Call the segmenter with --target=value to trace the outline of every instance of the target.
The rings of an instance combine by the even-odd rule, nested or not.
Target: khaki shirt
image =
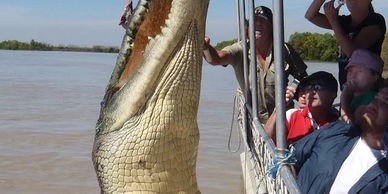
[[[259,119],[263,124],[267,121],[269,117],[272,113],[275,107],[275,67],[273,59],[272,51],[269,56],[265,59],[266,67],[268,67],[264,69],[258,64],[257,72],[258,100],[258,113]],[[231,65],[233,66],[240,88],[243,89],[244,83],[243,57],[243,50],[241,42],[238,42],[233,44],[222,49],[230,54],[232,61]],[[289,65],[286,61],[285,64],[285,77],[287,81],[288,79],[289,73],[288,69]]]

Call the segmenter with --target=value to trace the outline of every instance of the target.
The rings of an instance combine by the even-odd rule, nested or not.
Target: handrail
[[[256,176],[264,178],[267,188],[269,192],[278,192],[277,186],[284,193],[301,193],[292,173],[287,166],[281,168],[278,175],[275,180],[271,179],[266,172],[265,168],[269,166],[274,157],[278,157],[276,150],[286,150],[285,125],[277,125],[276,133],[277,135],[278,149],[275,146],[273,142],[268,136],[258,118],[258,94],[257,69],[255,41],[249,41],[249,54],[247,47],[247,40],[245,28],[245,20],[248,19],[250,26],[254,26],[254,14],[255,0],[236,0],[238,9],[239,33],[243,50],[244,78],[244,82],[243,95],[240,94],[240,105],[239,109],[242,119],[240,122],[240,128],[243,133],[244,140],[246,146],[250,161],[253,165],[254,172]],[[275,79],[275,97],[277,113],[278,113],[276,123],[285,123],[285,108],[284,93],[285,95],[283,44],[284,46],[283,13],[283,0],[273,0],[274,18],[273,16],[274,45]],[[255,36],[254,27],[249,27],[249,40],[254,40]],[[257,187],[261,185],[261,181],[256,181]],[[281,152],[279,156],[283,157],[285,153]]]
[[[280,176],[283,180],[287,186],[288,191],[293,194],[296,194],[301,193],[301,192],[297,184],[294,176],[293,175],[293,174],[289,168],[281,168],[280,171]],[[276,153],[276,147],[273,142],[271,138],[267,135],[264,129],[260,123],[254,122],[253,124],[254,126],[258,126],[257,129],[259,133],[262,137],[264,142],[268,147],[267,147],[272,155],[273,159],[275,157]]]
[[[253,184],[251,188],[255,188],[255,193],[261,193],[300,194],[301,192],[291,171],[288,166],[281,166],[275,179],[268,174],[273,161],[277,156],[277,150],[271,138],[266,133],[261,123],[253,120],[249,113],[241,111],[246,104],[245,99],[241,93],[242,92],[237,92],[237,107],[240,112],[239,118],[249,118],[248,128],[244,128],[243,125],[246,121],[240,119],[238,124],[244,139],[244,144],[246,148],[251,148],[246,151],[245,156],[250,159],[248,161],[246,158],[244,166],[249,166],[249,172],[245,171],[244,177],[248,177]],[[247,138],[248,134],[245,132],[251,131],[252,135],[250,139]]]

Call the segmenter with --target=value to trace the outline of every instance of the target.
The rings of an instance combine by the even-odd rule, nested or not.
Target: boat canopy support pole
[[[285,125],[285,111],[286,113],[285,104],[285,87],[284,62],[284,19],[283,0],[273,0],[273,37],[274,49],[275,75],[275,91],[276,113],[277,113],[276,118],[276,143],[279,150],[284,150],[287,148],[285,130],[286,132]]]
[[[287,148],[286,137],[285,114],[286,110],[285,105],[285,90],[286,82],[285,84],[284,65],[284,17],[283,0],[273,0],[273,33],[275,72],[275,88],[276,116],[276,133],[277,151],[274,155],[281,158],[285,158],[285,151]],[[281,168],[280,173],[283,179],[288,187],[288,192],[298,194],[301,192],[291,171],[287,168]]]
[[[253,120],[259,121],[258,120],[258,97],[257,76],[257,72],[256,51],[256,46],[255,41],[249,41],[250,47],[250,69],[251,75],[250,73],[251,83],[251,91],[252,91],[251,95],[252,99],[252,106]],[[254,0],[249,0],[248,3],[248,7],[249,7],[248,11],[249,23],[249,40],[255,40],[254,16],[254,12],[255,4]]]
[[[244,88],[242,88],[245,99],[250,99],[249,94],[250,94],[249,90],[249,65],[248,54],[247,35],[245,30],[246,20],[246,5],[244,0],[237,0],[238,12],[239,36],[239,41],[241,41],[243,50],[243,54],[244,76]],[[244,118],[245,117],[243,120],[244,129],[246,129],[246,135],[245,139],[247,140],[245,143],[249,149],[251,148],[250,144],[252,137],[252,132],[251,132],[249,127],[248,126],[248,114],[244,114]],[[248,100],[244,106],[244,111],[245,113],[249,111],[248,109],[250,105]]]

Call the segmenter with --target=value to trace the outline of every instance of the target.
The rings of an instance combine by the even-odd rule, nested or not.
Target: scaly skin
[[[141,0],[138,5],[129,23],[129,27],[123,41],[116,65],[106,90],[106,94],[101,104],[101,111],[96,127],[96,134],[92,156],[100,187],[102,193],[199,193],[196,178],[196,162],[199,137],[199,132],[197,124],[197,115],[200,91],[202,62],[202,49],[208,0],[157,0],[151,1]]]

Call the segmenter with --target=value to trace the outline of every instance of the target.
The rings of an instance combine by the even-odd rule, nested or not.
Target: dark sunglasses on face
[[[305,92],[314,91],[326,91],[328,90],[327,87],[323,86],[319,84],[315,84],[313,85],[309,85],[303,88],[303,89]]]

